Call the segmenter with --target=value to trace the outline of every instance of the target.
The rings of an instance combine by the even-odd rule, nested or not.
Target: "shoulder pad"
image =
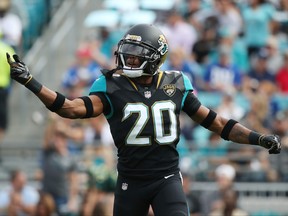
[[[163,87],[164,85],[171,84],[176,85],[176,87],[182,91],[186,91],[193,90],[193,88],[191,82],[187,76],[183,73],[180,71],[173,70],[169,71],[164,71],[163,74],[164,74],[163,79],[164,79],[161,86]]]
[[[107,80],[106,82],[106,77],[103,75],[102,75],[97,79],[95,80],[90,89],[89,94],[97,92],[104,92],[104,94],[107,90],[106,85]]]

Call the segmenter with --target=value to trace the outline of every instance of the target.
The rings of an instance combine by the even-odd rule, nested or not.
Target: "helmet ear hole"
[[[158,60],[156,60],[153,64],[149,64],[148,62],[148,64],[144,70],[145,73],[147,74],[151,74],[151,72],[153,72],[152,74],[156,71],[158,70],[159,66],[159,65],[161,61],[159,58]]]

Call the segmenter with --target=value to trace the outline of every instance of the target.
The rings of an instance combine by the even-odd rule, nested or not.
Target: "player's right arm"
[[[99,115],[103,112],[103,105],[100,98],[95,95],[85,96],[71,100],[67,99],[60,93],[54,91],[44,86],[35,79],[33,77],[30,73],[26,65],[21,61],[17,55],[13,55],[14,62],[12,61],[10,56],[7,52],[7,60],[11,68],[10,72],[11,78],[23,85],[34,93],[50,111],[54,112],[63,117],[75,119],[76,118],[80,118],[95,117]]]

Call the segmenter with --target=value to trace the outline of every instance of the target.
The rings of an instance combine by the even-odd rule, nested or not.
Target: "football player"
[[[179,117],[180,111],[184,111],[191,119],[209,130],[218,134],[224,139],[243,144],[259,145],[269,150],[271,154],[280,154],[281,146],[278,136],[260,134],[249,129],[232,119],[225,119],[210,109],[202,105],[193,92],[193,87],[190,81],[182,72],[174,71],[161,71],[160,67],[165,60],[168,52],[168,44],[162,32],[153,25],[141,24],[134,26],[128,30],[118,44],[118,48],[115,53],[117,67],[112,70],[102,70],[103,76],[96,80],[90,90],[89,96],[84,96],[71,100],[64,97],[61,93],[51,90],[34,79],[26,66],[17,55],[13,55],[14,61],[7,53],[7,58],[11,68],[11,77],[31,90],[44,104],[49,110],[67,118],[92,118],[104,113],[110,125],[110,129],[118,152],[118,178],[115,192],[114,211],[114,216],[143,216],[147,215],[150,204],[155,215],[176,216],[189,215],[184,193],[182,188],[181,175],[179,168],[179,156],[176,147],[179,140],[180,130]]]

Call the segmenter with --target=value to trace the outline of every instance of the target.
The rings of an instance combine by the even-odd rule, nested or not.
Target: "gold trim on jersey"
[[[135,89],[136,90],[138,91],[138,89],[136,85],[129,77],[125,76],[131,84]]]
[[[160,84],[160,80],[161,81],[163,75],[163,71],[160,71],[159,74],[157,82],[157,84],[156,88],[157,90]]]
[[[160,71],[158,77],[156,88],[157,89],[158,89],[164,73],[162,72],[164,71]],[[135,89],[136,90],[138,91],[138,88],[136,84],[128,77],[124,75],[122,76],[126,77],[131,84]]]

